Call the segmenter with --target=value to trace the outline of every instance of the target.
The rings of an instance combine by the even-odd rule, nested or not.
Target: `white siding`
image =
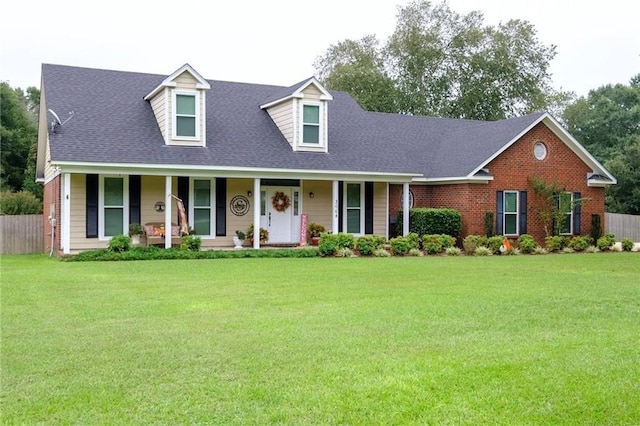
[[[167,138],[167,135],[165,131],[166,119],[165,111],[166,109],[166,102],[165,91],[161,90],[155,97],[150,100],[150,103],[163,137],[166,142]]]
[[[289,143],[292,146],[294,142],[294,133],[293,128],[294,124],[293,115],[293,101],[289,99],[289,101],[273,106],[268,109],[268,113],[280,131]]]

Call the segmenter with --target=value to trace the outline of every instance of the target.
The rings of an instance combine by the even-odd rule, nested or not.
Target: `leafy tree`
[[[532,207],[536,214],[536,219],[544,226],[545,236],[560,235],[564,221],[567,219],[566,212],[568,210],[573,210],[576,206],[581,205],[589,199],[585,198],[566,200],[570,203],[564,206],[567,210],[563,210],[561,205],[560,198],[562,194],[567,192],[566,187],[555,180],[549,183],[538,177],[532,177],[529,180],[533,187],[534,191],[534,197],[532,201]]]
[[[512,20],[497,26],[485,26],[480,11],[462,15],[450,9],[446,2],[437,4],[416,0],[399,9],[395,31],[382,47],[374,36],[367,36],[358,41],[346,40],[331,46],[314,64],[320,77],[330,89],[348,91],[367,110],[488,120],[505,118],[543,109],[552,109],[568,101],[570,94],[555,91],[550,87],[549,62],[555,55],[555,46],[545,46],[537,39],[534,27],[526,21]]]
[[[632,141],[621,149],[620,153],[616,154],[613,158],[605,163],[606,168],[617,178],[618,183],[608,188],[606,194],[606,203],[608,212],[617,213],[640,215],[640,133],[633,136]]]
[[[27,111],[27,101],[21,89],[11,89],[6,82],[0,82],[0,138],[2,145],[2,149],[0,153],[0,164],[1,168],[0,183],[3,189],[8,189],[12,191],[20,191],[23,187],[24,175],[31,146],[37,142],[37,131],[33,119]]]

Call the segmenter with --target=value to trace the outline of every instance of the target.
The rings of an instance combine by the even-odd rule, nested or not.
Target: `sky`
[[[229,0],[225,1],[185,0],[170,2],[163,0],[111,0],[104,2],[69,0],[16,0],[3,2],[0,30],[0,79],[15,87],[40,86],[41,63],[45,63],[169,75],[187,62],[206,79],[259,83],[289,86],[314,74],[313,62],[331,45],[346,39],[359,39],[368,34],[375,34],[379,40],[386,40],[395,27],[398,6],[405,6],[409,0],[321,0],[314,2],[299,0]],[[628,84],[631,77],[640,73],[640,3],[636,0],[449,0],[449,6],[460,14],[478,10],[484,14],[486,26],[513,19],[526,20],[533,24],[542,43],[555,45],[557,54],[551,63],[552,86],[585,97],[590,90],[608,84]]]

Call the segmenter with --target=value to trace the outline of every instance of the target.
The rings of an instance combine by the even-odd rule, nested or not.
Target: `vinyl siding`
[[[166,133],[166,119],[165,121],[166,100],[165,91],[161,90],[150,102],[151,106],[164,140],[167,141],[168,137]]]
[[[72,252],[97,248],[107,248],[108,241],[101,241],[97,238],[86,238],[86,182],[85,175],[81,174],[71,174],[70,209],[70,248]]]
[[[45,182],[49,182],[54,177],[55,173],[55,171],[51,164],[51,163],[50,145],[48,135],[47,138],[45,149],[45,157],[44,174]]]
[[[205,92],[196,88],[197,81],[189,72],[185,71],[174,80],[177,86],[175,90],[197,90],[199,93],[199,103],[196,108],[199,108],[199,117],[200,119],[198,124],[199,128],[200,140],[195,141],[191,140],[172,139],[173,131],[173,94],[170,90],[170,99],[166,103],[168,111],[167,117],[169,117],[168,134],[166,140],[169,141],[168,145],[193,146],[203,146],[206,134],[205,131],[206,114],[205,107]]]
[[[387,184],[383,182],[374,182],[374,208],[373,219],[374,223],[373,230],[375,235],[386,236],[387,234],[387,222],[388,218],[387,213]]]
[[[293,115],[293,100],[287,101],[269,108],[268,112],[273,121],[291,146],[294,144],[293,128],[294,124]]]
[[[315,222],[324,226],[327,231],[331,231],[332,221],[332,181],[304,181],[302,184],[301,196],[303,213],[308,214],[308,222]],[[314,198],[309,197],[310,192],[314,192]]]

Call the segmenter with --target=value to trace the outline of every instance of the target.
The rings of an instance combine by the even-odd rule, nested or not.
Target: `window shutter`
[[[503,235],[503,230],[504,208],[504,202],[503,191],[496,191],[496,212],[497,210],[496,219],[496,235]]]
[[[527,191],[520,191],[519,198],[520,196],[519,217],[519,231],[520,235],[527,233]]]
[[[141,224],[141,175],[130,175],[129,178],[129,224],[136,223]]]
[[[86,177],[86,238],[98,238],[98,208],[99,176],[96,174],[87,174]]]
[[[189,212],[189,177],[177,177],[177,187],[178,197],[182,200],[185,211],[187,215],[187,220],[189,220],[188,216]],[[180,216],[178,214],[179,225],[181,225]]]
[[[364,234],[373,234],[373,216],[374,210],[373,206],[374,192],[374,186],[373,182],[365,182],[365,213],[365,221]]]
[[[216,236],[226,236],[226,214],[227,182],[227,178],[216,178]]]
[[[343,232],[343,223],[344,211],[343,213],[344,205],[344,182],[339,180],[338,185],[338,196],[339,200],[338,213],[338,232]]]
[[[560,197],[559,193],[554,192],[552,196],[555,209],[559,209],[560,207]],[[555,217],[553,217],[551,223],[551,229],[552,235],[556,235],[556,222]],[[551,216],[555,216],[555,213],[554,215]]]
[[[573,227],[574,235],[581,235],[581,203],[577,203],[579,204],[575,204],[573,212]],[[575,201],[581,199],[581,192],[573,192],[573,200]]]

